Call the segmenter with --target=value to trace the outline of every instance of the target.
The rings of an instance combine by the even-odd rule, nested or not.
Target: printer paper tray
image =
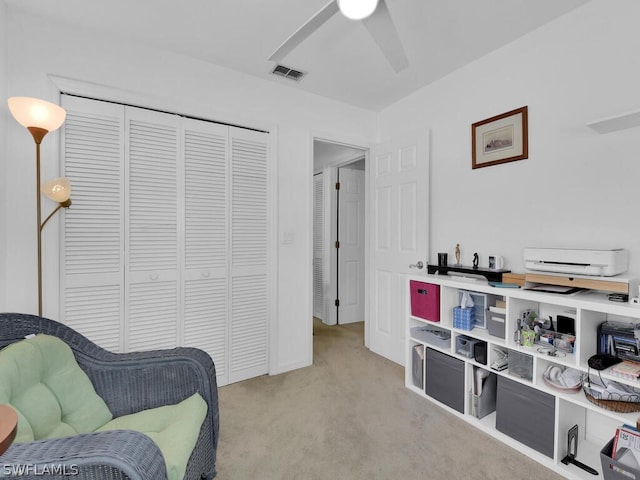
[[[557,275],[549,275],[533,273],[525,273],[525,281],[528,285],[529,282],[537,284],[555,285],[580,288],[606,291],[608,292],[629,294],[629,281],[614,281],[601,279],[581,278]]]

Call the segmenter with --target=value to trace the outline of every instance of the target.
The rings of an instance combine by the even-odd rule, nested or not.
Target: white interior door
[[[425,131],[405,136],[377,146],[371,150],[370,189],[370,224],[369,315],[369,349],[400,364],[404,364],[405,332],[405,274],[424,271],[428,259],[429,191],[429,132]],[[423,270],[409,267],[423,261]]]
[[[365,171],[344,167],[339,169],[339,177],[338,238],[339,243],[338,256],[338,323],[343,324],[364,321],[364,297],[365,247],[364,243],[365,235]]]

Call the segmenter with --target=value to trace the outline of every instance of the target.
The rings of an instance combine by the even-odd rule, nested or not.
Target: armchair
[[[219,415],[216,376],[214,363],[208,354],[195,348],[182,348],[117,354],[104,350],[71,328],[55,321],[34,315],[11,313],[0,313],[0,348],[22,340],[28,335],[41,333],[57,337],[69,346],[79,366],[89,378],[97,395],[103,399],[114,418],[162,406],[177,404],[198,393],[206,403],[207,411],[194,448],[188,460],[184,480],[212,479],[216,474],[215,466],[219,427]],[[63,475],[75,474],[78,479],[159,480],[167,478],[166,466],[160,449],[148,435],[131,430],[112,430],[13,444],[0,458],[0,478],[70,478]]]

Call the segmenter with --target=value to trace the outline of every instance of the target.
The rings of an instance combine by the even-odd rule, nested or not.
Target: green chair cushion
[[[112,415],[102,398],[97,395],[89,378],[78,365],[71,349],[65,342],[54,336],[39,334],[34,337],[17,342],[8,346],[0,351],[0,404],[10,404],[18,413],[18,429],[15,442],[22,442],[67,436],[91,432],[111,420]]]
[[[10,345],[0,351],[0,404],[10,404],[18,413],[18,429],[15,442],[24,442],[69,436],[90,432],[122,429],[133,430],[146,434],[158,445],[165,459],[169,480],[182,480],[191,454],[196,444],[207,410],[207,404],[197,392],[180,403],[146,410],[114,419],[105,402],[97,395],[89,378],[78,365],[71,349],[65,342],[54,336],[40,334]]]
[[[179,480],[183,479],[188,461],[196,444],[202,424],[207,412],[207,404],[199,394],[195,393],[178,404],[163,406],[116,418],[101,427],[97,431],[117,430],[121,429],[134,430],[148,435],[159,447],[165,460],[169,480]]]

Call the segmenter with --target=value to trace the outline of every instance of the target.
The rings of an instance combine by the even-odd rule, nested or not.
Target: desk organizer
[[[613,447],[614,439],[612,439],[604,446],[600,453],[600,456],[604,480],[619,480],[640,479],[640,470],[623,464],[615,459],[611,458]]]
[[[495,303],[493,296],[488,294],[465,290],[459,290],[458,294],[459,304],[462,305],[462,298],[465,293],[469,295],[474,303],[474,327],[481,328],[487,328],[486,321],[487,317],[486,312],[490,305]]]
[[[425,332],[426,338],[426,342],[431,345],[444,349],[450,348],[451,340],[451,333],[447,331],[436,329],[430,329]]]
[[[411,328],[411,336],[418,340],[443,349],[449,349],[451,342],[451,333],[448,331],[427,325],[429,326],[420,326]]]
[[[475,345],[479,343],[480,340],[472,338],[462,335],[461,335],[456,338],[456,353],[464,356],[468,358],[474,358],[474,353]]]
[[[490,373],[482,382],[482,389],[480,393],[477,393],[477,391],[471,390],[471,407],[472,415],[479,419],[483,418],[496,410],[497,379],[497,375],[494,373]],[[478,371],[475,367],[474,370],[474,374]],[[477,385],[475,390],[478,390]]]
[[[505,315],[489,311],[486,312],[487,318],[487,326],[489,335],[499,338],[505,339]]]
[[[423,388],[424,370],[424,360],[425,354],[423,345],[417,345],[413,347],[412,356],[412,371],[413,385],[421,389]]]
[[[509,374],[516,377],[531,381],[533,376],[533,356],[513,350],[510,350],[508,356],[508,362]]]

